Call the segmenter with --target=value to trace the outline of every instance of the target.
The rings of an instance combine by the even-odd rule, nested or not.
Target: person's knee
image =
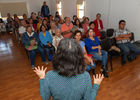
[[[107,52],[103,50],[102,52],[104,56],[105,54],[107,57],[108,53],[109,52]]]
[[[35,55],[35,50],[33,50],[29,52],[30,54],[31,55]]]
[[[130,51],[129,49],[125,49],[124,51],[123,49],[123,54],[127,55],[131,52]]]

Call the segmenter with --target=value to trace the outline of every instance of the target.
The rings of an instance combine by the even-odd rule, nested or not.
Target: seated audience
[[[8,33],[10,31],[12,31],[13,23],[14,20],[11,16],[9,12],[7,15],[7,27],[6,25],[7,29]]]
[[[54,54],[55,49],[52,44],[52,38],[49,32],[45,30],[47,29],[46,28],[43,24],[41,27],[41,32],[39,34],[39,38],[41,42],[41,44],[45,50],[46,53],[49,61],[51,61]]]
[[[74,37],[80,45],[83,53],[84,55],[85,62],[86,66],[86,70],[89,71],[92,69],[93,69],[93,74],[95,74],[95,69],[94,71],[95,65],[93,62],[92,57],[89,57],[86,50],[85,45],[85,43],[81,40],[82,34],[82,32],[78,30],[76,32],[75,30]]]
[[[43,19],[42,24],[43,25],[45,26],[46,30],[49,30],[49,26],[50,27],[48,23],[48,19]]]
[[[29,24],[27,15],[25,14],[23,14],[23,20],[25,20],[26,24]]]
[[[103,25],[103,21],[101,19],[101,14],[99,12],[96,16],[96,18],[93,22],[95,23],[95,29],[96,27],[99,31],[103,31],[103,27],[104,29]]]
[[[84,33],[84,29],[83,31],[82,25],[79,19],[76,19],[74,25],[73,30],[75,31],[76,30],[80,30],[82,32],[82,36]]]
[[[42,60],[45,64],[48,64],[46,61],[44,54],[44,52],[40,45],[40,41],[36,33],[32,31],[32,27],[31,26],[27,26],[26,31],[23,35],[22,38],[22,43],[24,44],[25,48],[29,53],[31,65],[31,66],[33,70],[35,66],[35,55],[37,50],[40,52]]]
[[[14,17],[14,19],[13,23],[14,21],[13,25],[14,29],[18,32],[18,28],[19,28],[21,24],[19,18],[18,17]]]
[[[0,34],[2,32],[6,32],[6,29],[5,24],[2,18],[0,18]]]
[[[85,43],[87,50],[87,51],[89,54],[93,54],[93,58],[96,60],[102,61],[102,67],[101,67],[103,71],[104,76],[107,77],[108,77],[107,71],[108,71],[107,67],[107,63],[108,53],[105,51],[101,49],[100,43],[97,37],[93,37],[95,36],[95,31],[94,33],[93,29],[89,29],[87,33],[87,38],[85,39]]]
[[[26,20],[21,20],[21,25],[18,30],[19,30],[19,34],[20,36],[19,40],[21,40],[21,38],[24,32],[25,34],[27,25],[25,21]]]
[[[40,10],[38,13],[37,19],[43,19],[43,15],[42,17]]]
[[[54,57],[52,62],[53,70],[48,72],[47,73],[45,76],[45,72],[47,68],[44,69],[43,67],[41,68],[39,67],[34,70],[37,75],[39,76],[40,80],[40,90],[41,96],[43,100],[50,100],[51,96],[53,97],[53,100],[95,100],[99,87],[100,84],[104,77],[104,76],[100,74],[95,76],[94,77],[94,85],[92,86],[91,78],[89,73],[85,71],[84,57],[81,49],[79,44],[78,44],[76,40],[72,39],[62,39],[59,44],[58,49]]]
[[[37,13],[33,13],[32,16],[33,24],[37,30],[37,26],[38,20],[36,14]]]
[[[82,25],[84,30],[84,34],[85,33],[83,37],[86,37],[89,27],[89,18],[87,17],[85,17],[83,21],[83,25]]]
[[[119,29],[116,30],[116,39],[118,47],[122,50],[123,54],[122,59],[122,64],[123,66],[126,62],[127,58],[128,55],[128,60],[131,61],[135,60],[136,59],[136,55],[140,53],[140,48],[130,42],[130,37],[132,36],[131,32],[128,31],[125,27],[126,23],[125,20],[120,20],[119,25]],[[129,52],[132,51],[132,53]]]
[[[69,17],[65,17],[65,22],[66,23],[62,24],[61,29],[62,34],[64,38],[71,38],[72,34],[72,32],[73,24],[71,22]]]
[[[55,36],[56,25],[54,21],[51,21],[50,26],[51,27],[49,31],[49,32],[52,37]]]
[[[49,17],[49,23],[51,23],[51,21],[54,21],[54,17],[51,15],[49,15],[48,19]]]
[[[54,22],[55,20],[55,22],[60,20],[60,16],[58,10],[55,14]]]
[[[76,20],[77,19],[78,19],[76,15],[73,15],[73,22],[72,20],[73,26],[75,24]]]
[[[95,36],[97,36],[99,40],[101,38],[101,34],[99,30],[97,29],[99,28],[95,28],[95,23],[94,22],[90,22],[89,27],[94,30],[95,34]]]
[[[53,38],[53,45],[55,48],[56,51],[60,41],[61,40],[63,39],[63,36],[61,34],[61,30],[60,29],[56,29],[55,36]]]
[[[33,31],[35,31],[35,33],[37,28],[35,24],[33,24],[33,20],[31,18],[27,19],[29,20],[28,23],[29,21],[29,26],[31,26]]]
[[[38,19],[37,28],[37,33],[40,33],[40,28],[42,24],[42,19],[40,18]]]

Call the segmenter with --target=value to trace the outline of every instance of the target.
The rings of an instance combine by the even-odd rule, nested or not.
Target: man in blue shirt
[[[45,1],[44,1],[43,5],[41,9],[41,13],[43,16],[44,17],[48,17],[50,13],[49,7],[47,5]]]

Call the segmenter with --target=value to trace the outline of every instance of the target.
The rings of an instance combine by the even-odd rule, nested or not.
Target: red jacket
[[[101,34],[98,29],[99,28],[95,28],[93,29],[96,35],[96,36],[101,38]]]
[[[99,29],[98,28],[98,23],[97,19],[93,21],[95,24],[95,28]],[[102,20],[99,20],[100,26],[102,31],[103,27],[103,23]]]

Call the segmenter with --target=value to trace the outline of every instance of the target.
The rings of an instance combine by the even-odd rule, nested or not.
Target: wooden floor
[[[26,55],[23,46],[18,44],[13,35],[5,34],[0,34],[0,100],[41,100],[39,89],[39,83],[38,78],[32,70],[30,66],[29,60]],[[136,60],[130,63],[128,62],[125,66],[121,66],[119,57],[113,59],[113,63],[114,71],[109,73],[110,77],[111,78],[106,79],[105,78],[100,86],[100,87],[96,100],[140,100],[140,56],[138,56]],[[36,60],[36,65],[38,65],[42,66],[43,64],[39,55],[37,55]],[[48,67],[48,70],[52,70],[51,65],[51,63]],[[99,71],[99,66],[97,66],[97,74]]]

